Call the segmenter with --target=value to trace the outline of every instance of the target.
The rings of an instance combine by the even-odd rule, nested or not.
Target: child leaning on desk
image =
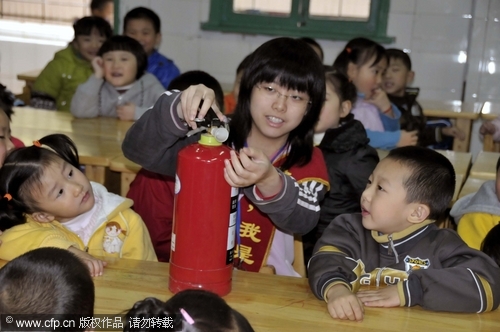
[[[361,199],[362,213],[341,215],[333,220],[316,245],[314,254],[309,263],[309,282],[312,290],[317,297],[326,301],[329,313],[333,318],[355,320],[363,320],[365,306],[372,307],[421,306],[429,310],[460,312],[482,312],[496,309],[500,301],[500,267],[484,253],[468,247],[452,229],[440,229],[434,223],[446,210],[454,193],[455,175],[453,167],[447,158],[433,150],[420,147],[404,147],[392,150],[377,166],[370,177]],[[378,287],[376,290],[359,290],[360,286]]]
[[[355,38],[347,43],[334,62],[333,67],[348,78],[356,87],[358,94],[357,101],[352,110],[354,117],[364,125],[372,147],[376,148],[385,149],[417,144],[418,134],[417,130],[411,131],[400,130],[400,119],[401,113],[396,106],[391,103],[382,87],[382,76],[387,67],[387,58],[384,47],[371,40],[364,38]]]
[[[399,49],[388,49],[386,52],[389,64],[384,76],[383,83],[383,87],[391,102],[398,107],[401,112],[400,124],[402,129],[410,131],[414,130],[418,130],[418,145],[423,146],[431,147],[435,149],[451,149],[453,144],[453,137],[464,141],[465,135],[459,128],[452,126],[451,122],[447,119],[439,119],[428,121],[424,115],[422,107],[416,100],[419,92],[419,88],[407,86],[412,83],[415,74],[412,70],[411,60],[408,54]]]
[[[483,241],[488,233],[492,228],[500,223],[500,157],[496,165],[496,180],[487,181],[483,183],[476,193],[472,193],[461,198],[453,204],[450,214],[454,219],[457,226],[457,232],[470,247],[479,250]]]
[[[69,112],[71,100],[78,86],[83,83],[91,76],[93,71],[91,63],[104,41],[112,35],[112,29],[108,22],[99,17],[85,17],[80,19],[73,25],[75,36],[73,41],[64,49],[56,53],[53,60],[50,61],[37,78],[34,83],[30,103],[32,107],[63,111]]]
[[[74,95],[71,102],[71,112],[75,117],[88,118],[100,116],[117,117],[122,120],[137,120],[148,109],[152,107],[164,90],[160,82],[151,74],[145,72],[147,65],[147,56],[142,47],[136,40],[126,36],[113,36],[104,43],[99,50],[96,57],[91,61],[95,72],[87,81],[79,86]]]
[[[141,44],[148,56],[148,62],[147,71],[156,77],[166,89],[172,80],[180,74],[179,70],[172,60],[159,53],[157,49],[161,42],[162,37],[161,32],[161,21],[159,17],[155,12],[148,8],[142,7],[136,7],[128,12],[124,18],[124,29],[123,34],[135,39]]]
[[[53,134],[34,142],[33,146],[16,149],[8,155],[0,171],[0,230],[4,231],[1,236],[0,259],[10,260],[30,250],[41,247],[57,247],[71,251],[85,262],[94,276],[102,274],[105,262],[94,257],[116,257],[157,261],[148,232],[140,216],[131,210],[132,201],[108,192],[104,186],[89,181],[80,170],[77,150],[73,142],[65,135]]]

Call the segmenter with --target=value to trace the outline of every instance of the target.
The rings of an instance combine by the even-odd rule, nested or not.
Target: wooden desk
[[[31,97],[31,93],[33,85],[36,79],[39,75],[42,70],[43,69],[36,69],[38,70],[34,70],[27,72],[18,74],[17,77],[18,80],[25,81],[25,85],[23,88],[22,94],[17,97],[21,99],[22,100],[28,105]]]
[[[13,135],[29,146],[35,140],[47,135],[57,133],[65,134],[74,141],[78,149],[81,164],[85,166],[85,173],[90,180],[106,185],[111,192],[118,192],[117,186],[112,186],[113,182],[111,178],[108,182],[106,173],[112,159],[122,155],[121,144],[127,131],[134,122],[123,121],[113,118],[106,118],[102,117],[89,119],[75,119],[71,114],[64,112],[51,111],[28,108],[15,108],[15,112],[12,118],[12,122],[11,127]]]
[[[488,181],[483,179],[479,179],[468,177],[461,190],[458,198],[461,198],[469,194],[477,192],[484,182]]]
[[[495,152],[491,152],[481,151],[478,155],[475,161],[472,166],[470,173],[470,177],[487,180],[492,180],[496,179],[496,166],[497,162],[500,157],[500,153]]]
[[[469,151],[470,138],[471,136],[472,121],[478,119],[480,115],[483,103],[478,102],[474,103],[463,103],[460,101],[441,101],[419,100],[424,112],[424,115],[428,117],[434,117],[454,119],[456,127],[460,129],[465,133],[465,138],[463,142],[457,139],[454,140],[453,149],[455,151],[460,151],[465,152]]]
[[[109,167],[111,171],[118,172],[120,175],[120,195],[125,197],[128,192],[131,183],[135,178],[136,175],[142,167],[139,165],[129,160],[125,156],[121,155],[120,156],[113,158],[110,163]]]
[[[314,297],[310,289],[306,278],[297,278],[238,271],[233,271],[233,291],[224,298],[228,304],[243,314],[257,331],[377,331],[408,331],[412,332],[429,331],[500,331],[500,310],[479,314],[460,314],[426,311],[419,307],[407,308],[365,308],[365,316],[363,322],[354,322],[335,320],[328,313],[325,302]],[[173,295],[168,289],[169,264],[164,263],[128,260],[123,259],[107,265],[103,276],[94,278],[96,293],[95,314],[116,314],[131,308],[135,302],[148,297],[156,297],[165,301]]]

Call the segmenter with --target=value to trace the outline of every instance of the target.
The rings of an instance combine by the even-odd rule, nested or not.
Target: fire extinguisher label
[[[227,243],[227,247],[226,264],[232,264],[234,257],[235,240],[236,232],[237,213],[237,209],[239,189],[232,187],[231,190],[231,201],[229,221],[228,234]]]
[[[174,251],[175,251],[176,241],[176,234],[174,233],[172,233],[171,238],[171,250]]]

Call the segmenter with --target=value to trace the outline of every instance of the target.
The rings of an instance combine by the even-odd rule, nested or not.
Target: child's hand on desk
[[[134,120],[134,117],[136,109],[136,105],[132,103],[125,103],[125,104],[117,106],[117,114],[119,119],[122,120],[126,121],[130,121]]]
[[[81,260],[86,264],[89,269],[90,273],[92,277],[99,276],[103,275],[103,270],[104,268],[107,264],[107,262],[103,261],[92,256],[86,252],[79,249],[75,247],[71,247],[67,249],[74,254]]]
[[[234,187],[246,187],[252,185],[256,185],[263,196],[268,197],[276,195],[282,189],[282,181],[280,176],[276,169],[272,165],[267,157],[261,150],[245,147],[239,151],[239,157],[235,151],[231,151],[231,160],[225,160],[224,177],[229,184]]]
[[[363,290],[358,292],[357,295],[358,299],[360,299],[365,306],[372,307],[396,307],[401,305],[398,291],[397,286],[388,286],[384,288],[375,290]]]
[[[104,61],[103,61],[102,57],[98,56],[96,56],[92,61],[91,63],[93,68],[94,74],[98,79],[102,79],[104,75],[103,70]]]
[[[496,129],[495,125],[489,121],[487,121],[482,124],[480,128],[480,134],[484,135],[488,134],[492,135],[495,133]]]
[[[446,136],[450,136],[456,138],[457,138],[462,141],[465,139],[465,134],[463,131],[456,127],[442,127],[441,130],[442,134]]]
[[[418,141],[418,132],[417,130],[413,131],[409,131],[401,130],[401,134],[400,139],[396,145],[398,147],[402,147],[412,145],[416,145]]]
[[[358,297],[354,294],[344,285],[339,284],[330,288],[327,293],[326,297],[328,301],[327,306],[329,312],[332,317],[336,319],[346,319],[359,321],[363,321],[364,309],[363,304]]]

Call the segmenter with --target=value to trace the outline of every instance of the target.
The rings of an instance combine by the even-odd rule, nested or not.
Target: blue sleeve
[[[385,149],[391,149],[395,148],[400,139],[401,134],[401,130],[380,132],[381,131],[373,131],[366,129],[367,135],[370,140],[369,145],[374,148]]]
[[[400,129],[400,121],[401,113],[399,109],[393,104],[391,104],[394,115],[394,118],[390,117],[386,115],[381,112],[379,112],[380,117],[385,131],[399,131]]]

